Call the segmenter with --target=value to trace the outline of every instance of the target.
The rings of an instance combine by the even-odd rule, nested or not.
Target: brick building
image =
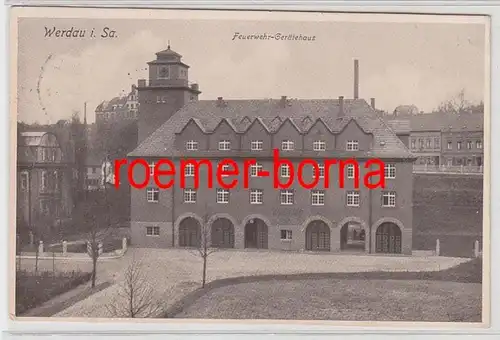
[[[245,159],[256,159],[257,164],[251,167],[248,189],[243,187],[243,172],[238,176],[239,184],[231,190],[223,189],[215,179],[213,189],[207,188],[208,166],[199,166],[199,187],[194,186],[194,167],[189,166],[182,170],[186,178],[185,188],[180,187],[181,170],[176,171],[174,187],[160,190],[152,178],[144,189],[131,189],[131,223],[133,244],[149,247],[175,247],[198,246],[206,229],[212,245],[229,248],[257,248],[322,251],[355,251],[412,254],[412,180],[412,166],[415,158],[394,131],[376,114],[376,110],[364,100],[357,98],[357,67],[355,63],[355,99],[297,100],[289,98],[257,100],[198,100],[199,89],[197,85],[188,86],[187,65],[181,62],[181,56],[169,49],[157,53],[157,60],[150,63],[150,81],[140,80],[138,86],[140,105],[139,126],[140,144],[129,156],[129,163],[136,158],[146,159],[150,167],[136,166],[133,170],[134,181],[145,181],[146,171],[153,171],[155,163],[162,159],[171,159],[178,170],[183,159],[208,159],[214,170],[223,159],[233,159],[241,170]],[[300,186],[296,178],[299,163],[306,159],[316,160],[320,165],[327,159],[353,159],[359,161],[360,187],[354,188],[353,167],[346,167],[344,188],[339,188],[339,168],[333,165],[326,174],[324,168],[319,168],[319,182],[313,190]],[[280,149],[280,157],[292,161],[296,180],[289,189],[273,189],[273,149]],[[364,169],[365,161],[377,157],[385,162],[386,188],[370,190],[363,185],[363,178],[370,169]],[[305,166],[302,178],[308,183],[316,177],[310,166]],[[291,175],[288,167],[279,167],[278,176],[283,183]],[[269,171],[270,177],[256,176],[260,170]],[[330,188],[325,188],[324,179],[329,174]]]

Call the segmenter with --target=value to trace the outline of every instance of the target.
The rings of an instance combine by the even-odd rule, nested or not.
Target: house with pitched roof
[[[227,191],[214,180],[214,188],[208,188],[209,167],[186,167],[176,172],[174,184],[170,189],[160,189],[152,177],[143,189],[131,189],[131,231],[134,244],[145,247],[199,247],[205,235],[212,246],[224,248],[274,249],[288,251],[394,253],[412,254],[412,169],[415,158],[404,142],[405,131],[400,131],[402,138],[380,117],[374,107],[358,97],[355,89],[354,99],[290,99],[285,96],[275,99],[227,100],[222,97],[212,100],[198,100],[200,92],[198,84],[189,84],[187,72],[188,66],[181,61],[181,56],[169,48],[157,54],[157,60],[149,63],[150,80],[138,80],[140,109],[139,120],[140,144],[128,156],[129,163],[136,159],[144,159],[150,164],[149,169],[137,165],[132,172],[135,183],[146,181],[146,171],[154,174],[155,164],[163,159],[171,160],[179,170],[181,161],[188,159],[208,160],[215,170],[224,159],[231,159],[242,169],[245,159],[255,159],[256,163],[250,167],[248,188],[239,185]],[[295,170],[304,159],[315,160],[320,165],[317,173],[310,167],[304,167],[302,175],[306,182],[319,178],[318,185],[308,190],[295,181],[288,189],[273,189],[274,171],[282,182],[293,175],[289,166],[274,167],[273,151],[279,149],[280,157],[291,161]],[[366,161],[376,158],[385,162],[385,187],[369,190],[361,181],[372,168],[365,168]],[[355,167],[350,164],[341,175],[338,167],[324,168],[326,159],[355,159],[359,165],[361,184],[357,188],[354,178]],[[326,170],[332,186],[328,187],[324,181]],[[345,178],[344,188],[338,186],[340,175]],[[269,171],[270,176],[258,176],[261,170]],[[195,185],[195,171],[199,175],[199,186]],[[179,185],[181,176],[185,177],[184,188]]]
[[[401,116],[383,116],[387,123],[398,133],[405,131],[409,131],[409,145],[411,152],[415,154],[418,158],[414,164],[419,165],[462,166],[482,166],[484,162],[483,140],[484,128],[484,113],[466,113],[457,114],[435,113],[420,114]]]

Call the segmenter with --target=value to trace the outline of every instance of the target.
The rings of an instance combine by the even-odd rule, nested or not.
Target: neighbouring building
[[[452,119],[447,126],[444,126],[441,132],[442,136],[442,164],[457,166],[483,166],[484,162],[484,152],[483,148],[484,136],[484,114],[476,113],[458,115]]]
[[[87,156],[85,166],[86,164],[86,177],[85,175],[86,184],[85,186],[87,191],[99,190],[102,186],[103,177],[102,176],[102,165],[105,160],[98,157],[95,153],[91,153]]]
[[[140,145],[129,155],[129,162],[139,158],[147,160],[149,167],[137,166],[133,168],[133,177],[137,184],[145,180],[146,171],[152,172],[156,162],[164,158],[172,160],[177,168],[174,187],[162,191],[152,177],[143,189],[131,189],[131,221],[132,243],[144,247],[197,247],[203,242],[202,233],[213,246],[225,248],[254,248],[335,252],[357,250],[369,253],[412,253],[412,167],[415,158],[394,132],[365,100],[357,98],[357,63],[355,63],[355,99],[291,100],[284,96],[280,99],[248,100],[198,100],[199,85],[188,86],[187,65],[181,61],[181,56],[169,48],[157,54],[157,60],[149,63],[151,79],[138,81],[140,105],[139,124]],[[273,166],[272,153],[274,148],[280,149],[280,157],[292,161],[296,174],[299,163],[306,159],[312,159],[323,165],[325,159],[355,159],[359,162],[361,184],[357,189],[354,184],[354,165],[345,169],[345,188],[338,188],[339,167],[331,167],[328,172],[321,166],[315,175],[310,167],[305,167],[303,177],[312,181],[319,177],[317,188],[304,189],[296,179],[289,189],[273,189]],[[237,186],[230,190],[223,189],[214,178],[214,188],[207,188],[208,165],[199,166],[199,188],[194,185],[194,165],[181,170],[180,161],[186,159],[207,159],[214,170],[223,159],[233,159],[242,170],[244,159],[250,158],[258,160],[250,169],[249,188],[243,188],[241,174]],[[385,161],[386,188],[370,190],[363,185],[363,179],[369,169],[365,169],[364,163],[373,157]],[[284,182],[292,175],[288,166],[278,168],[279,179]],[[260,170],[270,171],[270,177],[257,176]],[[182,174],[187,178],[185,188],[179,187]],[[329,175],[331,188],[325,188],[324,178]]]
[[[64,161],[63,153],[58,139],[54,133],[43,131],[19,132],[18,141],[17,166],[17,215],[18,223],[26,228],[33,231],[37,230],[41,232],[54,226],[57,220],[69,215],[72,208],[70,199],[65,199],[65,194],[71,187],[71,170]]]
[[[136,120],[139,106],[138,97],[138,92],[136,86],[132,85],[130,92],[125,96],[116,97],[108,101],[104,101],[98,105],[95,111],[95,121],[98,126],[104,123],[114,123],[117,121],[123,121]]]
[[[409,140],[409,147],[412,153],[418,157],[415,163],[417,165],[434,165],[457,166],[463,165],[482,166],[484,162],[483,153],[483,146],[484,114],[480,113],[447,114],[443,113],[431,113],[427,114],[422,113],[418,114],[401,116],[384,116],[384,118],[393,128],[396,132],[403,126],[402,130],[406,131],[408,126],[410,131]]]

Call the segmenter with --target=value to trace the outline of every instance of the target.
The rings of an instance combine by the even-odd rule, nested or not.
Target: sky
[[[18,22],[17,96],[18,119],[27,122],[54,123],[61,119],[68,119],[74,111],[79,111],[82,118],[86,101],[88,122],[94,122],[94,109],[101,102],[129,92],[132,84],[137,84],[138,79],[147,77],[147,62],[155,59],[155,53],[166,48],[169,41],[172,49],[183,56],[183,62],[190,65],[189,81],[198,83],[202,92],[200,99],[214,100],[218,97],[233,99],[279,98],[284,95],[296,99],[349,98],[353,98],[353,60],[358,58],[360,73],[360,96],[369,102],[371,97],[375,97],[377,108],[392,112],[396,106],[413,104],[426,113],[464,89],[468,101],[477,102],[485,99],[485,25],[478,23],[432,23],[415,20],[410,16],[394,21],[383,20],[367,21],[377,15],[365,16],[363,20],[347,20],[337,15],[333,20],[289,20],[276,16],[274,20],[254,20],[251,15],[245,20],[212,20],[201,17],[195,19],[153,18],[143,17],[126,19],[108,18],[85,19],[21,18]],[[315,36],[314,41],[233,40],[235,32],[243,34],[277,33]],[[64,38],[46,37],[46,29],[75,29],[87,29],[85,38]],[[98,37],[105,26],[117,33],[115,38]],[[90,32],[94,27],[97,37],[91,39]]]

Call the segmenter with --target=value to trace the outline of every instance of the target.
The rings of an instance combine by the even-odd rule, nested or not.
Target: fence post
[[[103,251],[103,246],[102,242],[99,242],[98,245],[98,254],[101,255]]]
[[[33,246],[34,244],[34,236],[32,231],[30,231],[29,234],[29,238],[30,246]]]
[[[38,249],[39,256],[43,256],[44,250],[43,240],[42,242],[40,239]]]
[[[436,239],[436,256],[440,256],[440,240],[438,239]]]
[[[475,258],[479,257],[479,241],[477,240],[475,240],[473,249],[474,251],[474,256]]]
[[[460,172],[463,173],[463,167],[465,166],[461,165],[460,168]]]
[[[63,255],[66,255],[67,253],[67,241],[63,241],[62,244],[62,249]]]
[[[52,252],[53,268],[53,275],[55,278],[55,252]]]
[[[125,253],[127,249],[127,239],[125,236],[122,240],[122,252]]]

